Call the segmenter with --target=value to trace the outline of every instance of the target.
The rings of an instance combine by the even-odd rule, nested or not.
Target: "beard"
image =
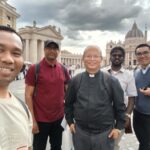
[[[117,67],[121,67],[122,66],[122,62],[114,62],[113,61],[112,66]]]

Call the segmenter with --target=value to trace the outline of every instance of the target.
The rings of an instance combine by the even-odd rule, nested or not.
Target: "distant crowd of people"
[[[52,150],[62,150],[62,136],[64,129],[62,126],[62,121],[66,120],[72,135],[73,145],[73,150],[119,150],[119,144],[124,134],[132,133],[131,115],[133,112],[133,128],[138,141],[139,141],[139,150],[150,150],[150,47],[148,44],[144,43],[139,44],[135,49],[135,53],[139,66],[133,73],[123,67],[123,65],[125,58],[125,49],[119,46],[111,48],[110,55],[111,66],[106,69],[101,69],[102,55],[101,49],[95,45],[90,45],[85,48],[82,60],[86,70],[71,78],[67,69],[56,60],[60,52],[60,47],[55,41],[47,40],[44,45],[44,57],[38,64],[32,64],[27,70],[24,64],[23,55],[23,44],[22,39],[18,33],[12,28],[5,26],[0,26],[0,150],[46,150],[46,147],[48,138]],[[8,88],[10,83],[17,78],[17,76],[21,71],[25,80],[25,103],[15,96]]]
[[[25,64],[24,62],[22,69],[21,69],[19,74],[16,76],[16,80],[20,80],[25,79],[25,77],[29,68],[31,65],[32,64]]]

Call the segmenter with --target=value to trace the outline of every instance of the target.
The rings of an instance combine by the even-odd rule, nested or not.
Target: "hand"
[[[144,94],[146,96],[150,96],[150,88],[148,88],[145,90],[141,88],[140,87],[140,92]]]
[[[32,133],[35,134],[39,133],[39,128],[37,123],[34,119],[33,121],[33,124]]]
[[[120,132],[122,132],[118,129],[114,129],[116,128],[112,129],[108,137],[113,139],[117,139],[120,135]]]
[[[71,133],[75,133],[76,132],[75,129],[75,124],[73,123],[69,126],[70,128]]]

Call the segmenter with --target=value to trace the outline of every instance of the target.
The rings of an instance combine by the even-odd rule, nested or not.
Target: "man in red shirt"
[[[33,145],[33,150],[45,150],[46,148],[47,139],[49,136],[50,140],[51,150],[61,150],[62,138],[62,133],[63,129],[61,126],[61,122],[64,115],[64,87],[66,87],[67,83],[68,82],[70,78],[68,73],[67,71],[65,75],[61,64],[57,62],[57,58],[59,53],[59,46],[56,42],[48,40],[45,42],[44,51],[45,57],[40,61],[39,66],[40,68],[37,81],[36,82],[35,74],[36,70],[36,66],[35,64],[30,67],[27,73],[25,81],[26,85],[25,92],[25,96],[26,102],[32,114],[33,120],[33,132],[34,136]]]

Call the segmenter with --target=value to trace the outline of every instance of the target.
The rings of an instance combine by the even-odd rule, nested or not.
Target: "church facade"
[[[33,25],[34,26],[28,26],[19,29],[19,33],[23,39],[24,43],[24,60],[34,63],[39,62],[44,56],[44,42],[47,40],[52,40],[58,43],[60,48],[61,46],[61,41],[63,38],[63,37],[59,28],[57,30],[55,26],[48,25],[50,26],[38,27],[37,28],[36,23],[34,20]],[[58,59],[60,62],[60,55]]]
[[[44,45],[44,41],[48,39],[53,40],[59,44],[61,50],[61,41],[63,40],[63,36],[61,34],[60,28],[57,28],[54,26],[49,25],[44,27],[37,27],[36,22],[37,21],[33,21],[33,26],[27,26],[19,29],[19,33],[23,39],[24,41],[24,52],[23,57],[24,55],[24,60],[33,63],[35,63],[41,60],[44,55],[44,49],[43,51]],[[113,47],[118,46],[120,46],[124,48],[126,52],[126,55],[124,65],[127,68],[134,68],[137,64],[137,63],[134,51],[136,46],[142,43],[146,43],[150,44],[150,41],[147,41],[147,31],[146,27],[144,33],[140,30],[135,22],[134,22],[132,27],[131,30],[129,30],[125,36],[125,40],[122,42],[120,41],[116,43],[116,42],[111,41],[106,44],[106,56],[103,60],[103,66],[107,66],[110,65],[110,51]],[[0,24],[3,25],[9,26],[15,29],[16,29],[16,19],[21,16],[17,13],[15,8],[11,6],[6,2],[9,0],[0,0]],[[83,66],[82,61],[82,55],[74,54],[62,51],[59,56],[58,60],[67,65],[73,65],[78,64],[82,67]]]
[[[136,46],[143,43],[147,43],[149,44],[150,42],[147,41],[147,30],[145,27],[145,31],[144,35],[143,33],[138,27],[136,23],[137,22],[134,22],[132,27],[131,30],[129,30],[125,36],[125,38],[124,42],[119,41],[119,42],[115,43],[117,42],[109,41],[111,42],[107,43],[106,48],[106,53],[105,66],[111,65],[110,64],[110,52],[112,48],[116,46],[120,46],[124,48],[126,52],[126,55],[124,65],[125,67],[131,69],[136,67],[137,63],[135,55],[135,50]]]
[[[21,16],[16,12],[16,8],[13,7],[7,3],[7,0],[0,0],[0,24],[3,25],[11,27],[15,29],[16,29],[16,19]]]
[[[28,62],[35,63],[39,61],[43,58],[44,54],[44,42],[47,40],[52,40],[58,43],[61,50],[61,41],[63,38],[63,36],[61,34],[61,30],[55,26],[48,25],[48,26],[41,27],[37,27],[36,25],[36,21],[33,21],[33,26],[26,26],[22,28],[20,28],[18,32],[21,36],[24,42],[24,47],[23,56],[25,61]],[[19,16],[20,18],[20,15],[16,12],[16,8],[13,7],[6,2],[9,0],[0,0],[0,24],[3,25],[16,29],[16,21]],[[58,59],[60,62],[60,55]]]

